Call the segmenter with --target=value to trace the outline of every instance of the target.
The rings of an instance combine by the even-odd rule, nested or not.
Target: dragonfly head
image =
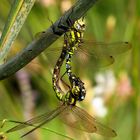
[[[84,32],[85,30],[85,22],[84,18],[81,18],[75,22],[74,25],[74,29],[75,29],[79,32]]]

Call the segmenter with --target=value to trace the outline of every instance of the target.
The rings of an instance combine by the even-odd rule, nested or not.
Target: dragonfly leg
[[[61,20],[63,19],[61,17],[59,24],[58,22],[58,27],[65,30],[65,31],[69,30],[74,23],[70,18],[71,13],[73,12],[73,8],[71,8],[70,14],[68,16],[66,20],[67,25],[63,24],[62,24]]]
[[[70,89],[70,87],[63,79],[63,77],[66,76],[64,75],[68,73],[66,71],[60,78],[60,79],[64,85]]]
[[[66,25],[62,23],[62,21],[63,17],[60,18],[59,22],[57,27],[59,28],[59,32],[55,27],[53,23],[52,26],[53,33],[59,36],[60,36],[65,32],[67,32],[74,23],[70,18],[71,13],[73,12],[73,7],[72,9],[66,20]]]

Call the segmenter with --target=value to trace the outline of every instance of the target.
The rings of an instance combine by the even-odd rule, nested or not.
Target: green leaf
[[[12,44],[16,38],[24,23],[32,7],[35,2],[35,0],[15,0],[12,5],[11,8],[11,9],[8,16],[7,21],[3,30],[2,35],[0,41],[0,49],[1,47],[0,56],[0,64],[2,64],[6,58],[10,49],[12,45]]]

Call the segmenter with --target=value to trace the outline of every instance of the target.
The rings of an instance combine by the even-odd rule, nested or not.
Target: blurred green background
[[[86,85],[87,93],[86,99],[78,105],[85,109],[90,114],[94,116],[104,124],[116,130],[118,136],[111,139],[118,140],[140,140],[140,132],[139,134],[140,126],[140,85],[139,87],[140,79],[139,69],[140,67],[139,63],[140,35],[140,0],[107,0],[105,1],[101,0],[96,3],[96,5],[87,12],[85,16],[87,26],[86,29],[85,38],[89,40],[103,41],[105,42],[128,41],[132,43],[132,50],[129,51],[115,58],[115,62],[113,65],[99,69],[95,69],[89,65],[84,66],[84,63],[78,63],[73,62],[73,70],[79,75]],[[21,70],[16,73],[16,74],[5,80],[0,82],[0,120],[5,119],[3,118],[9,119],[23,121],[50,110],[58,106],[59,102],[56,98],[52,87],[51,78],[54,65],[59,55],[58,48],[62,46],[63,36],[61,39],[55,42],[50,48],[54,48],[56,53],[49,51],[49,48],[42,54]],[[38,0],[32,9],[13,46],[9,54],[9,59],[21,50],[21,49],[26,47],[33,39],[36,33],[46,30],[52,23],[50,21],[54,22],[76,1],[66,0]],[[87,140],[108,140],[108,138],[94,134],[90,134],[75,130],[64,124],[57,118],[44,126],[68,136],[74,139]],[[57,140],[68,139],[43,129],[39,129],[22,139],[38,140],[53,139]],[[1,33],[6,22],[7,17],[13,1],[7,0],[1,0],[0,7],[0,33]],[[19,139],[19,136],[23,134],[24,131],[14,132],[15,133],[6,134],[7,140],[12,140]],[[6,122],[3,128],[0,128],[0,132],[3,132],[15,124]],[[65,69],[63,66],[62,70],[64,73]],[[84,70],[86,66],[87,70]]]

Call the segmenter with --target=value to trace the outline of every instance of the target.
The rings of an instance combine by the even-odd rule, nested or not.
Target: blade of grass
[[[11,8],[10,12],[9,13],[9,17],[8,15],[7,21],[3,30],[2,35],[0,41],[0,49],[1,47],[0,56],[0,64],[2,64],[6,58],[9,51],[12,45],[12,44],[16,38],[27,17],[35,1],[36,0],[15,0],[12,5]]]

